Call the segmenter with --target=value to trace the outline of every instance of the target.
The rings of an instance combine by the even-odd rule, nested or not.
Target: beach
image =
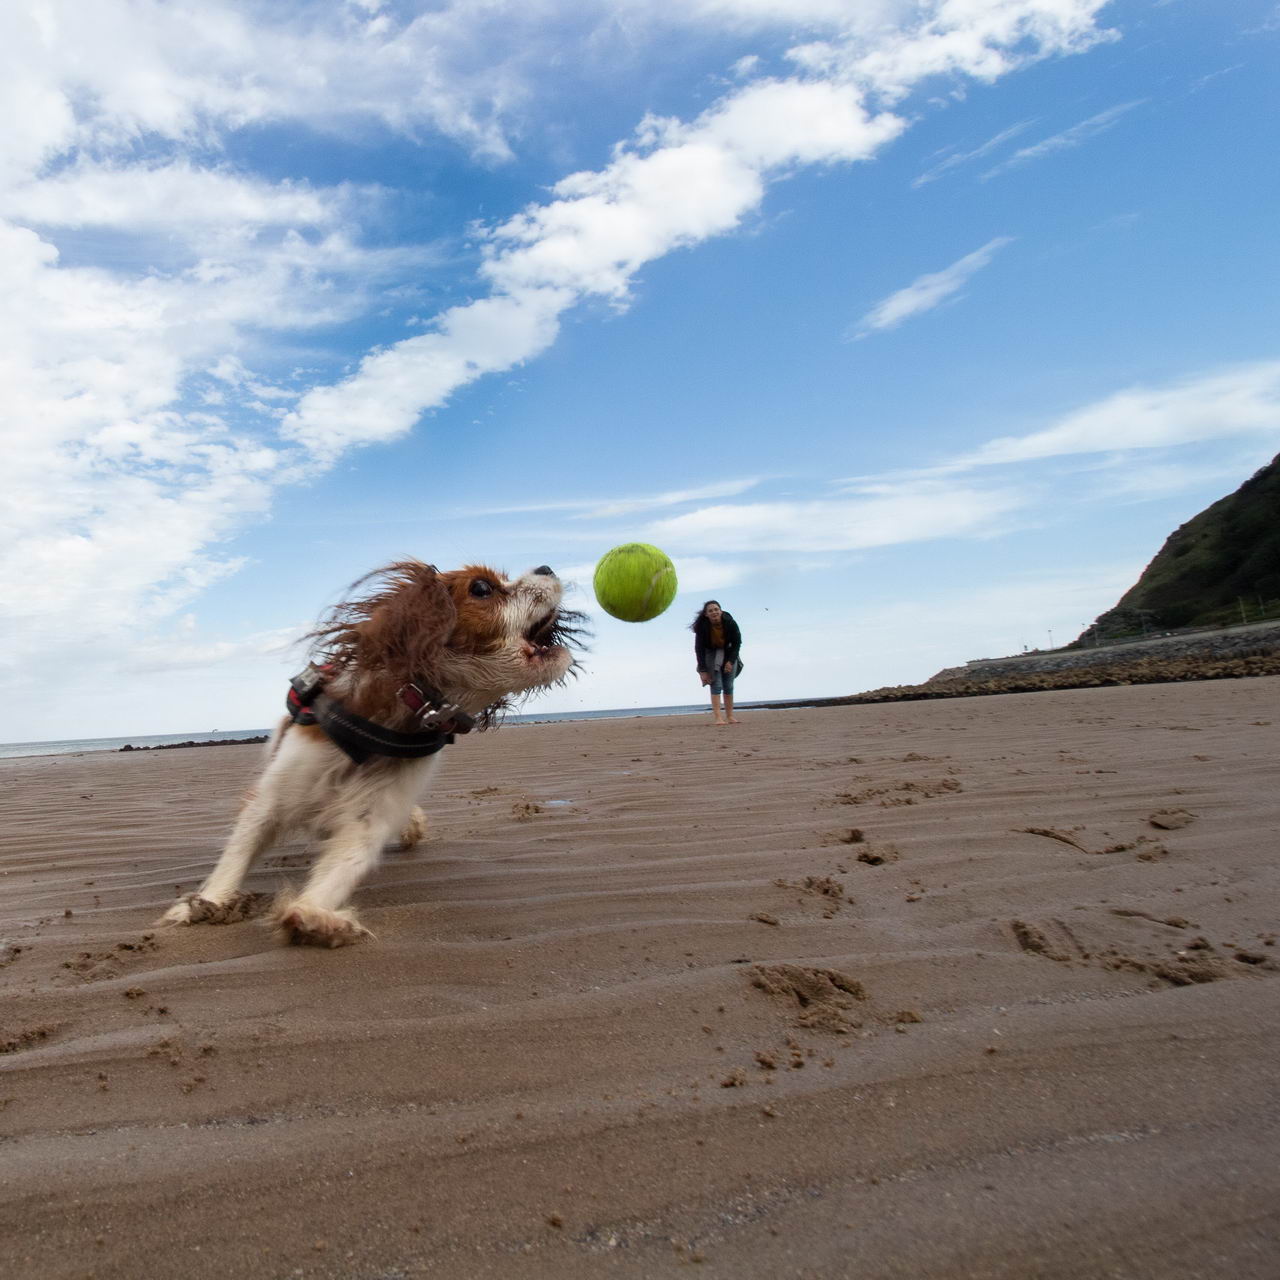
[[[260,745],[0,760],[0,1256],[6,1277],[527,1277],[1072,1278],[1273,1280],[1280,1268],[1280,787],[1280,676],[746,713],[727,729],[691,715],[505,726],[450,747],[421,848],[390,851],[355,903],[376,939],[337,951],[279,946],[260,920],[165,930],[154,922],[206,874],[263,755]],[[265,896],[301,877],[314,850],[298,841],[271,852],[245,886]]]

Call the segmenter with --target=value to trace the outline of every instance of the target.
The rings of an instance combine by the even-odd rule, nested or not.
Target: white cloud
[[[546,349],[556,339],[561,313],[588,296],[625,301],[636,272],[649,261],[735,228],[760,205],[768,183],[796,165],[847,162],[868,158],[907,127],[903,119],[886,111],[875,115],[864,106],[864,93],[897,99],[923,78],[946,72],[989,80],[1050,53],[1079,51],[1102,38],[1092,21],[1103,0],[940,0],[914,26],[879,34],[869,51],[861,25],[857,42],[815,45],[793,52],[807,77],[761,80],[732,91],[691,123],[650,118],[604,170],[575,173],[556,184],[551,202],[531,207],[492,231],[482,272],[495,296],[444,313],[434,331],[368,356],[354,377],[306,396],[284,425],[289,437],[329,457],[351,444],[390,440],[410,430],[420,415],[445,403],[455,390],[490,372],[504,371]],[[495,344],[472,343],[464,353],[456,332],[483,308],[506,321]],[[778,12],[774,6],[757,6],[749,12],[757,19]]]
[[[1000,656],[1069,642],[1134,583],[1143,567],[1140,559],[1131,562],[1087,565],[1066,573],[1020,572],[994,576],[953,591],[942,589],[927,599],[914,596],[877,604],[875,613],[849,630],[861,638],[870,661],[885,670],[884,678],[867,671],[861,690],[903,681],[903,660],[914,659],[915,673],[905,677],[910,682],[924,681],[942,669],[975,659]]]
[[[1211,83],[1224,76],[1230,75],[1244,68],[1246,64],[1242,63],[1236,63],[1198,77],[1191,85],[1189,93],[1197,93]]]
[[[352,446],[393,439],[408,432],[426,410],[444,404],[455,390],[489,373],[507,370],[540,353],[552,344],[559,333],[559,317],[573,299],[567,290],[525,289],[518,293],[485,299],[449,310],[438,318],[436,331],[406,340],[364,358],[356,375],[342,383],[310,390],[283,423],[283,433],[327,463]]]
[[[1035,510],[1038,489],[1032,473],[1024,470],[1002,484],[975,484],[962,473],[980,467],[1022,465],[1069,455],[1102,455],[1086,475],[1092,497],[1149,500],[1236,475],[1266,461],[1280,440],[1280,361],[1267,361],[1204,374],[1163,387],[1127,389],[1071,412],[1044,430],[993,440],[964,456],[918,471],[843,481],[837,496],[811,500],[717,503],[649,523],[642,535],[671,552],[694,548],[705,553],[816,553],[863,550],[928,540],[987,537],[1008,530],[1011,519]],[[1243,446],[1230,461],[1207,466],[1154,452],[1230,437],[1263,436],[1258,448]],[[1117,461],[1133,449],[1154,451],[1149,461]]]
[[[760,481],[753,478],[708,485],[693,489],[678,490],[634,498],[623,498],[588,504],[588,509],[583,512],[583,518],[608,518],[713,498],[735,496],[757,486]]]
[[[161,232],[167,235],[182,234],[193,239],[215,235],[243,235],[271,227],[302,228],[334,227],[343,220],[347,205],[357,193],[345,186],[324,192],[303,183],[267,181],[234,173],[224,168],[203,168],[186,159],[151,164],[95,163],[84,158],[50,176],[34,177],[0,193],[0,215],[39,227],[107,227],[138,235]],[[366,187],[357,194],[366,202],[374,193]]]
[[[1251,433],[1280,435],[1280,361],[1262,361],[1187,379],[1162,388],[1137,387],[1125,390],[1068,414],[1049,428],[1026,435],[997,438],[951,464],[954,469],[1032,461],[1069,454],[1107,453],[1131,449],[1159,448]]]
[[[1096,17],[1109,0],[943,0],[919,8],[869,42],[863,32],[853,32],[841,39],[814,42],[791,50],[793,61],[810,72],[843,78],[868,86],[889,102],[899,100],[928,77],[961,75],[988,83],[1043,57],[1081,52],[1115,34],[1096,27]]]
[[[0,595],[13,622],[12,645],[72,626],[86,639],[155,618],[235,566],[216,552],[216,543],[268,508],[273,489],[305,460],[289,457],[251,420],[248,404],[286,398],[292,391],[249,376],[223,385],[198,409],[182,407],[189,380],[247,344],[247,332],[284,327],[295,331],[355,314],[387,266],[334,233],[310,244],[290,237],[216,260],[200,259],[170,273],[133,276],[93,267],[61,265],[55,247],[32,231],[0,221],[0,432],[7,455],[0,506]],[[345,290],[331,287],[358,266],[367,270]]]
[[[775,26],[791,29],[810,27],[838,32],[860,29],[865,30],[876,24],[898,19],[909,6],[902,0],[859,0],[855,5],[846,0],[687,0],[680,8],[688,19],[734,25],[746,30]],[[660,4],[649,6],[640,3],[636,8],[650,7],[659,11],[665,7]]]
[[[910,185],[914,188],[919,188],[938,179],[951,170],[981,158],[997,150],[1008,141],[1026,131],[1034,121],[1022,121],[1003,130],[977,147],[967,151],[949,154],[914,179]]]
[[[1128,102],[1112,107],[1034,145],[1020,149],[1009,158],[981,175],[983,181],[1014,168],[1064,150],[1074,149],[1111,128],[1128,112],[1144,104],[1146,99]]]
[[[741,32],[805,32],[821,38],[795,55],[807,67],[889,93],[902,93],[927,75],[946,73],[991,78],[1039,56],[1078,51],[1101,37],[1093,22],[1105,0],[934,0],[925,7],[902,0],[700,0],[681,6],[625,0],[598,10],[559,0],[509,0],[477,5],[454,0],[405,17],[394,10],[338,6],[253,8],[223,0],[207,0],[198,7],[175,7],[160,0],[44,0],[38,5],[9,5],[0,21],[0,44],[9,51],[7,76],[0,83],[0,106],[6,119],[22,121],[4,155],[22,177],[52,157],[78,146],[96,152],[128,148],[146,135],[215,147],[222,128],[295,120],[339,132],[370,119],[397,131],[434,128],[493,158],[510,155],[508,118],[527,104],[551,54],[576,40],[583,51],[607,46],[606,35],[622,26],[630,37],[688,23]]]
[[[1276,4],[1270,14],[1264,17],[1261,22],[1254,26],[1244,29],[1243,35],[1269,35],[1280,31],[1280,4]]]
[[[697,548],[725,552],[816,552],[861,550],[932,539],[980,536],[994,532],[1006,517],[1028,504],[1029,496],[1013,487],[986,487],[922,478],[894,483],[867,484],[856,496],[800,501],[780,501],[714,505],[650,524],[646,538],[668,549]]]
[[[1212,457],[1206,458],[1201,451],[1193,451],[1190,457],[1170,453],[1166,450],[1151,450],[1144,454],[1126,453],[1102,456],[1086,473],[1091,499],[1107,501],[1112,498],[1131,503],[1149,502],[1193,490],[1217,489],[1226,493],[1240,484],[1240,479],[1270,461],[1276,451],[1277,441],[1260,442],[1253,440],[1223,451],[1214,450]]]
[[[707,591],[719,591],[733,586],[745,580],[751,572],[752,566],[742,562],[730,562],[720,558],[701,556],[675,556],[673,561],[681,594],[692,592],[701,594]]]
[[[661,493],[619,498],[588,498],[493,508],[478,511],[473,507],[468,509],[474,514],[486,515],[562,511],[574,513],[574,519],[602,519],[715,498],[735,496],[752,488],[761,483],[756,477],[710,484],[689,489],[665,491]]]
[[[273,9],[208,0],[197,6],[175,6],[159,0],[46,0],[38,5],[8,5],[0,29],[10,71],[0,82],[0,105],[5,119],[24,121],[6,152],[10,164],[22,176],[76,146],[96,154],[127,150],[147,136],[200,146],[215,145],[222,129],[303,118],[319,129],[344,130],[357,120],[373,119],[396,130],[427,126],[461,140],[483,154],[500,157],[510,154],[502,116],[523,95],[521,66],[538,51],[518,36],[536,29],[517,6],[446,5],[406,20],[364,17],[340,6]],[[487,32],[498,36],[488,47],[476,40]]]
[[[455,390],[488,373],[509,369],[546,349],[557,337],[561,313],[591,295],[623,301],[639,267],[670,252],[735,228],[761,202],[768,177],[793,164],[844,161],[867,157],[904,126],[893,116],[868,117],[855,90],[833,85],[768,81],[733,92],[691,124],[647,121],[640,146],[621,150],[605,170],[572,174],[555,185],[553,201],[527,210],[493,230],[482,273],[494,289],[493,295],[443,313],[434,332],[411,338],[366,358],[353,378],[309,393],[285,423],[285,435],[328,457],[356,443],[392,439],[410,430],[422,412],[443,404]]]
[[[858,326],[856,337],[864,337],[873,332],[894,328],[905,320],[933,309],[948,299],[956,296],[973,275],[986,266],[1000,249],[1012,242],[1012,237],[997,237],[939,272],[922,275],[910,284],[885,298],[865,315]]]
[[[690,122],[652,120],[601,169],[566,176],[544,201],[483,232],[482,297],[438,314],[429,331],[366,356],[353,378],[315,387],[325,370],[282,379],[250,353],[368,313],[379,291],[428,257],[420,247],[367,248],[360,225],[382,193],[345,186],[326,188],[238,171],[222,147],[238,129],[287,125],[359,139],[361,130],[439,131],[492,162],[510,154],[516,120],[545,76],[546,54],[564,35],[607,32],[615,19],[554,0],[440,5],[411,17],[383,5],[262,8],[216,0],[182,8],[154,0],[45,0],[5,8],[0,18],[0,111],[15,127],[0,158],[0,415],[6,451],[0,589],[10,614],[6,662],[57,648],[50,636],[116,653],[109,641],[155,624],[238,564],[219,545],[268,508],[277,487],[332,463],[346,448],[395,437],[469,381],[528,361],[555,341],[564,312],[589,296],[624,304],[643,265],[743,225],[770,186],[796,167],[867,160],[906,127],[902,117],[867,106],[939,71],[987,78],[1045,54],[1084,48],[1092,38],[1093,0],[954,0],[870,6],[814,0],[703,0],[686,14],[640,0],[623,6],[641,25],[693,21],[739,30],[803,31],[829,42],[796,54],[797,75],[744,81]],[[277,431],[279,407],[297,396],[297,408]],[[112,251],[95,260],[85,247],[108,243]]]
[[[121,669],[133,673],[148,673],[174,671],[206,671],[214,666],[241,665],[266,660],[272,662],[287,661],[309,630],[309,624],[275,629],[250,635],[233,641],[201,639],[197,634],[193,619],[184,619],[175,632],[133,645],[120,660]]]

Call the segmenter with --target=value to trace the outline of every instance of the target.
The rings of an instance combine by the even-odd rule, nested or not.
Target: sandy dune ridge
[[[277,946],[259,921],[161,931],[151,922],[210,867],[261,747],[32,758],[0,762],[0,1250],[6,1276],[645,1277],[699,1273],[736,1277],[1273,1277],[1280,1273],[1280,870],[1280,677],[744,714],[741,726],[719,730],[692,716],[509,726],[451,748],[424,848],[389,855],[356,900],[377,941],[335,952]],[[312,851],[298,842],[272,853],[247,886],[265,895],[299,877]]]

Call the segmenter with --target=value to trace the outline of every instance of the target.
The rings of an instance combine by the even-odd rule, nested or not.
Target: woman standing
[[[733,713],[733,698],[734,680],[741,666],[739,655],[742,639],[738,625],[731,615],[722,609],[718,601],[710,600],[705,603],[690,626],[694,633],[697,668],[702,684],[709,687],[715,725],[740,723]],[[721,695],[724,699],[724,716],[721,711]]]

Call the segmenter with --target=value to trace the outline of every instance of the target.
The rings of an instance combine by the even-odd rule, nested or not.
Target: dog
[[[291,684],[288,715],[271,735],[264,770],[246,797],[224,851],[200,890],[177,901],[162,919],[171,925],[244,919],[248,898],[240,888],[255,859],[287,833],[301,829],[322,839],[317,859],[301,892],[278,894],[270,915],[281,938],[291,943],[338,947],[371,936],[347,904],[355,889],[377,864],[386,841],[399,831],[408,845],[420,838],[426,821],[415,804],[439,766],[442,750],[459,733],[491,727],[515,697],[561,683],[577,665],[571,649],[579,644],[581,615],[562,609],[563,584],[545,564],[513,580],[482,564],[445,572],[416,560],[404,560],[361,578],[310,634],[312,662]]]

